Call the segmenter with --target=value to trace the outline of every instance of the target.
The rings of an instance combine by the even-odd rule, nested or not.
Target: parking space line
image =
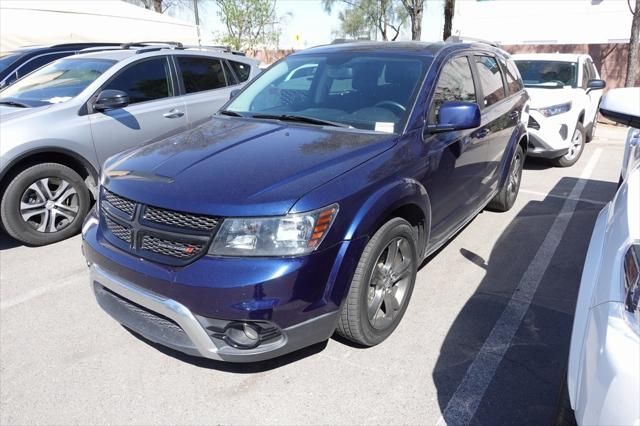
[[[526,190],[521,188],[519,192],[531,195],[536,195],[545,198],[549,197],[553,198],[566,199],[564,200],[571,199],[570,196],[566,196],[555,194],[540,192],[541,191]],[[576,199],[572,199],[578,202],[589,203],[587,204],[592,204],[603,207],[608,203],[591,199],[583,198],[578,198]]]
[[[23,294],[5,301],[0,302],[0,312],[5,310],[26,302],[46,294],[60,289],[74,284],[73,280],[69,279],[69,280],[61,283],[42,287],[31,290]]]
[[[491,331],[477,355],[467,370],[463,379],[448,403],[437,424],[468,425],[472,419],[507,350],[527,311],[545,272],[549,265],[571,219],[588,180],[593,172],[602,153],[602,148],[596,149],[563,205],[536,254],[526,270],[503,312]]]

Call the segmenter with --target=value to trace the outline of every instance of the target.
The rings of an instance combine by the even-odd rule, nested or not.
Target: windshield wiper
[[[23,108],[29,108],[30,106],[26,104],[14,101],[4,100],[6,101],[0,101],[0,105],[5,105]]]
[[[245,116],[237,112],[229,110],[220,110],[218,113],[222,115],[232,116],[237,117],[243,117]]]
[[[336,127],[349,128],[353,128],[352,126],[345,124],[332,121],[315,118],[301,115],[285,114],[280,115],[272,114],[255,114],[250,117],[261,119],[273,119],[282,121],[299,122],[311,124],[331,126]]]

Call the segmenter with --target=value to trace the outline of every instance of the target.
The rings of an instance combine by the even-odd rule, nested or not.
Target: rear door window
[[[475,60],[479,78],[482,88],[484,97],[483,102],[485,107],[492,105],[505,98],[505,90],[500,69],[496,60],[493,56],[475,56]]]
[[[249,79],[251,71],[251,67],[247,64],[235,61],[228,61],[233,70],[240,81],[241,82],[247,81]]]
[[[222,88],[227,86],[227,84],[221,60],[212,58],[199,57],[177,56],[176,58],[182,74],[186,94]]]
[[[459,57],[449,61],[442,69],[436,87],[433,97],[428,119],[429,124],[436,124],[440,107],[444,102],[451,101],[455,101],[476,102],[475,89],[471,70],[467,57]]]
[[[166,57],[159,57],[136,63],[126,68],[105,86],[103,90],[111,89],[124,91],[129,96],[130,104],[150,101],[165,98],[172,95],[171,89],[169,65]]]
[[[523,85],[516,67],[513,62],[508,60],[506,61],[500,59],[501,64],[504,71],[508,90],[510,94],[516,93],[522,89],[523,89]]]

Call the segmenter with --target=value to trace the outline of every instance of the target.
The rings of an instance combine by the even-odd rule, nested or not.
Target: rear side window
[[[155,100],[165,98],[170,96],[170,75],[168,63],[166,57],[159,57],[137,63],[127,68],[114,78],[103,90],[111,89],[125,91],[129,97],[130,103],[131,104]]]
[[[523,89],[523,85],[516,67],[512,61],[505,61],[502,59],[500,59],[505,75],[508,90],[510,95]]]
[[[505,92],[501,72],[495,57],[485,56],[476,56],[475,59],[479,77],[480,83],[482,87],[484,96],[484,106],[489,106],[505,98]]]
[[[247,64],[239,62],[233,61],[228,61],[233,70],[240,81],[241,82],[247,81],[249,79],[251,71],[251,67]]]
[[[178,56],[177,59],[182,75],[186,94],[216,89],[226,87],[227,85],[223,68],[222,63],[219,59],[206,58],[202,57],[192,57]]]
[[[476,102],[475,89],[472,75],[468,59],[465,57],[459,57],[450,61],[442,68],[434,94],[431,108],[429,112],[428,123],[433,124],[437,123],[438,112],[442,104],[447,101],[457,101]]]

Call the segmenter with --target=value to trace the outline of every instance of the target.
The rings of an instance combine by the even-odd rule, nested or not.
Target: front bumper
[[[93,211],[83,227],[83,252],[91,271],[91,283],[100,306],[118,321],[149,340],[191,355],[232,362],[254,362],[282,355],[327,339],[331,336],[335,329],[341,304],[347,291],[361,251],[366,243],[364,239],[343,242],[303,257],[285,258],[220,258],[205,256],[186,266],[178,267],[160,264],[137,257],[113,246],[104,237]],[[239,324],[255,325],[259,330],[267,330],[269,335],[255,347],[241,348],[226,339],[225,330]]]
[[[534,110],[531,110],[527,128],[529,136],[529,148],[527,152],[527,156],[546,158],[551,159],[560,157],[564,155],[568,152],[571,145],[571,137],[574,131],[574,126],[570,125],[566,122],[568,117],[566,113],[551,117],[546,117]]]

